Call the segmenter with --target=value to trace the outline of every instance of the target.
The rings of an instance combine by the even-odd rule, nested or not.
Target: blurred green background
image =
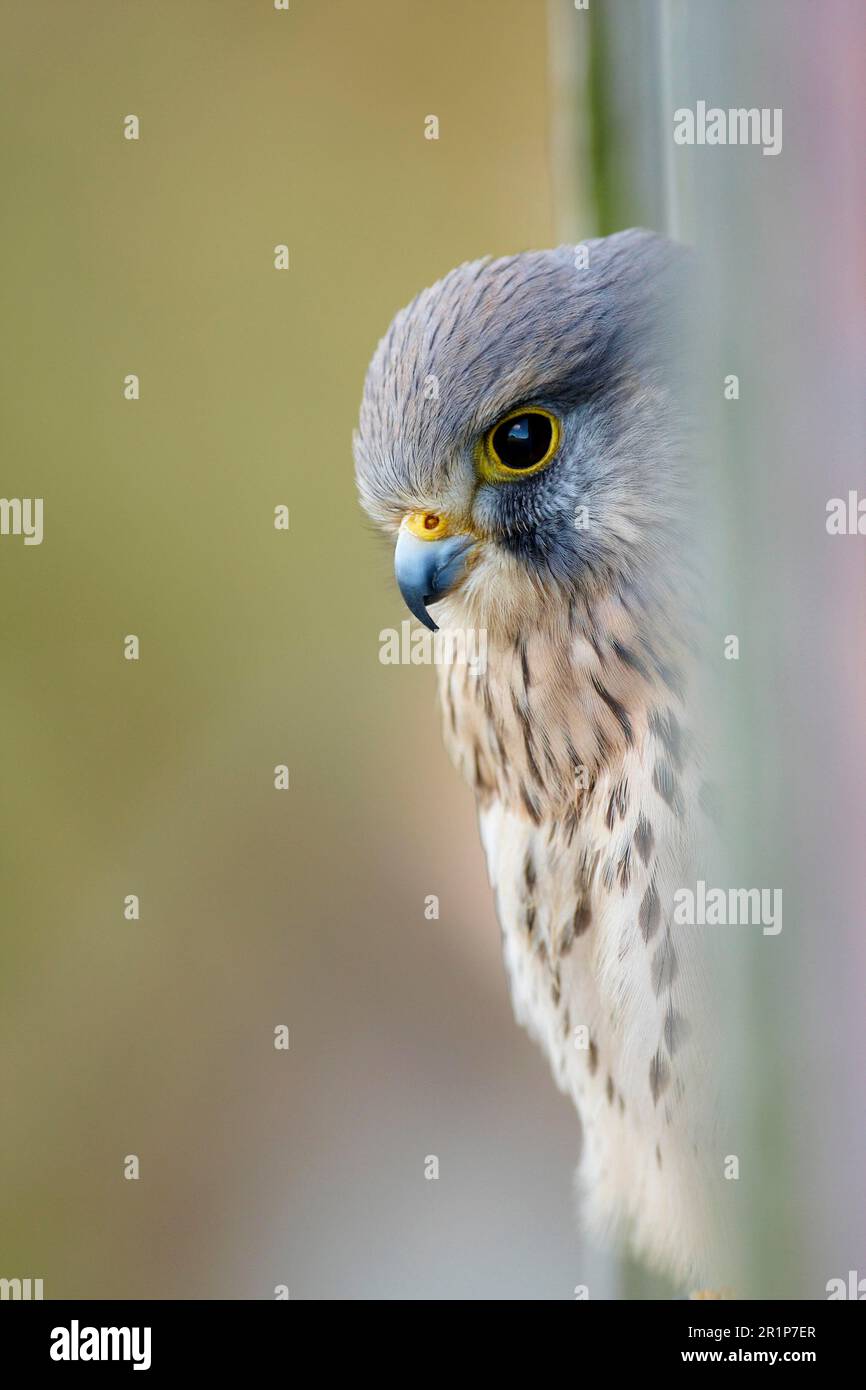
[[[471,800],[441,752],[432,673],[379,664],[379,630],[404,620],[385,543],[372,538],[355,500],[350,443],[367,359],[396,308],[459,260],[553,241],[545,4],[514,0],[441,4],[295,0],[286,14],[263,2],[52,3],[4,5],[3,156],[4,495],[45,497],[44,544],[2,540],[4,957],[0,1065],[5,1138],[0,1176],[0,1275],[44,1277],[46,1297],[272,1297],[276,1282],[300,1296],[564,1296],[589,1276],[572,1228],[570,1186],[579,1133],[540,1056],[513,1024]],[[140,894],[141,922],[124,921],[125,894]],[[291,767],[291,791],[273,790],[276,763]],[[141,661],[123,660],[125,634],[140,636]],[[290,1052],[274,1052],[273,1027],[290,1026]],[[140,1155],[141,1181],[124,1181],[123,1158]],[[123,399],[125,374],[140,375],[141,400]],[[290,532],[273,530],[276,504],[291,507]],[[426,1154],[440,1156],[441,1180],[423,1180]],[[274,271],[273,246],[285,242],[292,268]],[[440,895],[441,920],[424,920],[424,897]],[[122,138],[128,113],[142,122],[139,142]],[[442,122],[439,142],[422,138],[428,113]]]

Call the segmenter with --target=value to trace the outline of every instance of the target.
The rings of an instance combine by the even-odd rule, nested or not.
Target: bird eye
[[[535,408],[512,413],[495,425],[487,434],[483,442],[480,471],[490,480],[502,479],[510,476],[531,474],[540,471],[553,457],[559,441],[559,424],[556,418],[546,411]]]

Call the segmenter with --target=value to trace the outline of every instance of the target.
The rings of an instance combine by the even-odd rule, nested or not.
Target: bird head
[[[670,548],[681,480],[679,427],[672,389],[678,337],[676,322],[678,247],[655,234],[634,230],[568,247],[464,264],[421,293],[395,317],[368,368],[354,446],[359,497],[370,516],[395,538],[395,573],[404,600],[417,619],[435,631],[432,608],[441,621],[470,623],[506,640],[535,622],[548,622],[556,600],[650,586]]]

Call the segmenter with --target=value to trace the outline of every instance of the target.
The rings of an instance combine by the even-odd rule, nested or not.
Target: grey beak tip
[[[426,628],[433,632],[438,631],[438,626],[427,611],[424,597],[412,595],[410,602],[410,597],[405,590],[401,590],[405,602],[410,611]]]
[[[395,575],[402,595],[411,613],[429,630],[435,633],[440,630],[427,611],[427,605],[444,597],[459,579],[463,569],[466,553],[472,542],[467,536],[451,537],[436,541],[422,540],[401,529],[395,549]]]

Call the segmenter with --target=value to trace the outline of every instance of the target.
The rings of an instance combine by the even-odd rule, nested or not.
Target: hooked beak
[[[397,583],[410,612],[432,632],[439,629],[427,611],[427,606],[444,597],[456,584],[464,571],[467,554],[475,539],[468,534],[450,534],[447,522],[435,513],[413,513],[403,519],[396,544],[394,560]]]

